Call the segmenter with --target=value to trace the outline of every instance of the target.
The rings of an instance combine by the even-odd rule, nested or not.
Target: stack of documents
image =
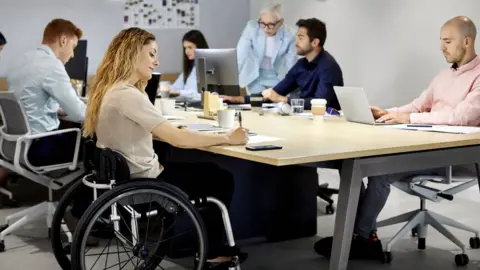
[[[389,128],[407,130],[423,131],[434,132],[448,133],[459,134],[467,134],[480,132],[480,127],[458,126],[436,125],[430,125],[410,124],[401,124],[397,125],[385,125],[381,127]]]

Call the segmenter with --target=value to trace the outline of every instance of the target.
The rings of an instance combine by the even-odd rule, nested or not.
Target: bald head
[[[444,24],[444,27],[451,27],[456,28],[456,30],[460,32],[464,38],[468,37],[475,41],[476,35],[477,33],[475,25],[468,17],[464,16],[458,16],[451,19]]]
[[[476,28],[473,22],[468,18],[464,16],[459,16],[454,18],[453,18],[446,22],[441,29],[440,33],[441,43],[441,49],[447,62],[454,64],[458,67],[470,61],[476,56],[475,49]]]

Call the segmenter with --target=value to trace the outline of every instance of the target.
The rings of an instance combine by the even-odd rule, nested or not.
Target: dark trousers
[[[34,166],[46,166],[65,163],[72,162],[76,144],[77,136],[78,132],[69,132],[33,140],[28,153],[28,161]],[[82,138],[80,141],[78,161],[82,161]],[[58,129],[63,129],[62,124]]]
[[[224,170],[212,163],[170,163],[165,165],[165,169],[158,178],[159,179],[179,188],[189,195],[190,199],[210,197],[214,197],[224,203],[228,209],[232,199],[234,187],[233,177],[228,171]],[[209,259],[224,255],[223,252],[225,229],[220,209],[215,205],[210,203],[200,212],[206,228],[209,246],[208,257]]]

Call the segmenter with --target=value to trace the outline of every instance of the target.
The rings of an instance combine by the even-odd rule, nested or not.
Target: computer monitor
[[[240,96],[240,90],[238,74],[237,53],[235,48],[228,49],[195,49],[195,62],[197,81],[197,90],[202,96],[202,103],[203,101],[203,92],[206,91],[217,93],[221,95],[236,96]]]
[[[74,51],[74,57],[65,64],[65,68],[71,80],[72,79],[80,80],[84,83],[82,91],[82,96],[85,96],[86,92],[87,79],[88,75],[88,68],[87,45],[87,40],[79,40],[77,46]]]
[[[147,94],[152,104],[155,105],[155,101],[157,96],[157,91],[159,86],[161,75],[160,73],[154,72],[152,75],[151,79],[148,82],[146,86],[145,91]]]

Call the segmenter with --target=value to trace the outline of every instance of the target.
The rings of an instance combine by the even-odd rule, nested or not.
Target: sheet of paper
[[[281,138],[267,136],[261,135],[252,135],[254,136],[249,136],[249,139],[248,144],[253,144],[270,142],[282,140],[285,140]]]
[[[168,115],[163,117],[167,118],[166,119],[171,121],[176,120],[185,120],[185,117],[180,116]]]
[[[457,126],[438,125],[428,126],[424,126],[412,124],[413,125],[404,124],[401,124],[397,125],[386,125],[381,127],[408,130],[420,131],[435,132],[447,133],[460,134],[468,134],[473,133],[480,132],[480,127]]]
[[[229,107],[227,108],[233,109],[246,110],[250,110],[252,109],[251,104],[232,104],[227,106]]]
[[[298,117],[313,118],[313,116],[311,112],[303,112],[305,113],[301,113],[293,114]],[[334,115],[327,113],[323,116],[326,117],[337,117],[340,115]]]

